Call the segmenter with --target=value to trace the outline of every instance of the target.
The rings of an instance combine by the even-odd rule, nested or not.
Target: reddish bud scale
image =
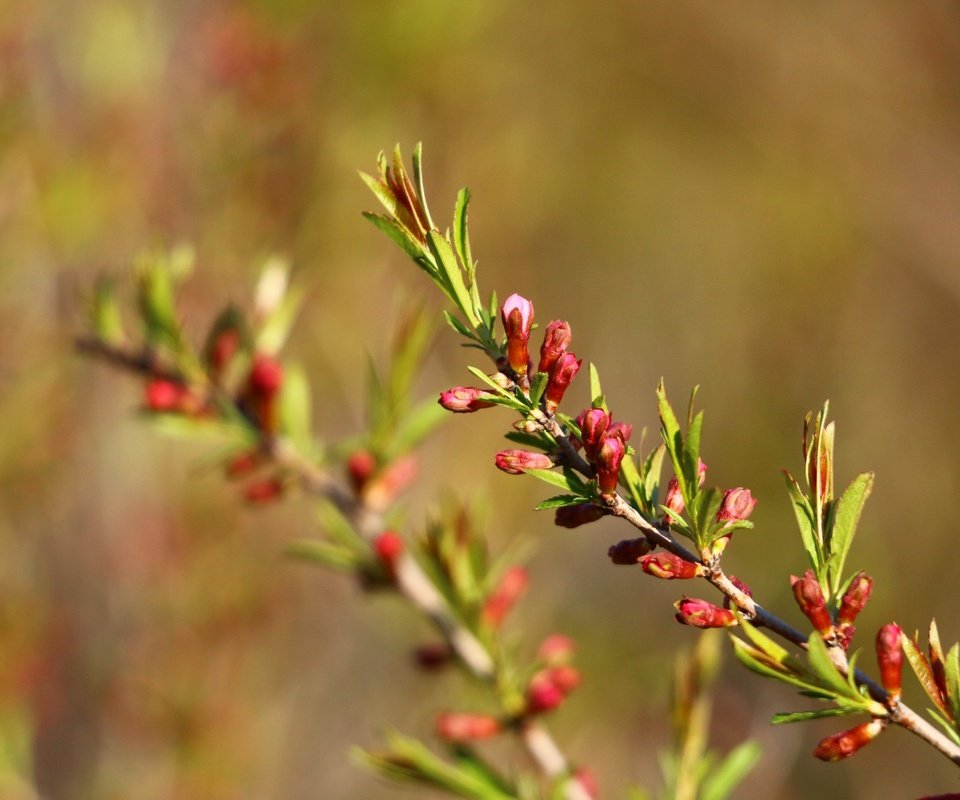
[[[494,590],[486,600],[483,610],[483,616],[486,623],[493,627],[498,627],[513,608],[527,587],[529,580],[527,571],[523,567],[514,566],[507,569]]]
[[[825,636],[831,635],[833,628],[833,623],[826,604],[822,589],[812,570],[807,569],[802,578],[791,576],[791,586],[797,603],[801,610],[818,632]]]
[[[264,504],[277,499],[284,493],[284,483],[278,478],[270,478],[251,483],[244,487],[243,491],[243,495],[246,501],[255,504]]]
[[[691,579],[703,575],[703,569],[701,565],[688,561],[668,552],[661,552],[641,557],[640,562],[642,570],[646,573],[658,578],[669,580],[674,579]]]
[[[560,358],[567,351],[572,339],[572,333],[569,323],[563,320],[550,322],[546,328],[540,351],[540,359],[538,367],[538,372],[550,374],[554,366]]]
[[[511,368],[517,375],[524,376],[528,372],[529,359],[528,342],[534,319],[534,308],[532,303],[516,293],[508,297],[501,308],[501,316],[507,339],[507,360]]]
[[[544,394],[544,402],[547,413],[553,414],[557,409],[567,389],[579,370],[583,360],[578,360],[573,353],[564,353],[556,363],[550,375]]]
[[[885,729],[882,721],[875,719],[845,731],[823,738],[812,754],[820,760],[831,762],[840,760],[851,756],[879,735]]]
[[[852,579],[847,590],[843,595],[837,615],[838,623],[853,623],[868,601],[872,591],[873,579],[865,573],[861,571]]]
[[[500,721],[491,716],[487,715],[468,713],[449,712],[438,715],[436,722],[436,731],[438,736],[446,741],[455,742],[464,742],[490,738],[499,733],[502,727]]]
[[[733,522],[745,520],[750,516],[757,502],[752,496],[750,490],[742,487],[726,490],[716,517],[717,522]]]
[[[623,540],[608,548],[608,556],[614,564],[621,565],[633,565],[639,562],[641,558],[651,551],[654,546],[648,539],[642,537],[637,539]]]
[[[391,577],[395,575],[396,565],[404,550],[404,543],[399,534],[393,531],[387,530],[378,535],[373,542],[373,550],[378,560]]]
[[[719,607],[702,599],[692,598],[683,598],[674,605],[677,610],[675,619],[682,624],[700,628],[717,628],[730,627],[737,624],[736,618],[733,611]]]
[[[483,398],[490,396],[485,391],[474,387],[455,387],[441,393],[438,402],[446,410],[456,413],[472,413],[484,408],[490,407],[495,404]]]
[[[604,437],[597,455],[596,465],[597,473],[597,483],[601,494],[607,496],[614,494],[617,488],[621,464],[626,452],[624,443],[617,437]]]
[[[550,470],[555,464],[550,457],[543,453],[518,449],[508,449],[498,452],[495,458],[495,464],[497,468],[509,474],[519,475],[530,469]]]
[[[596,521],[609,513],[604,509],[592,503],[584,503],[556,508],[554,521],[557,526],[572,529]]]
[[[881,683],[894,700],[900,697],[902,677],[903,651],[901,647],[901,629],[896,623],[889,623],[880,629],[876,638],[876,649],[877,659],[880,671]]]
[[[550,665],[558,665],[566,663],[572,657],[575,647],[575,643],[570,637],[560,634],[552,634],[543,641],[537,651],[537,659]]]

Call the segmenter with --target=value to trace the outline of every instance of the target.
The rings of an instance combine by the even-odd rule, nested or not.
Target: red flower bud
[[[879,630],[876,640],[876,652],[881,678],[881,683],[894,700],[898,699],[901,691],[902,675],[903,653],[901,646],[901,629],[896,623],[889,623]]]
[[[284,483],[278,478],[269,478],[248,484],[243,490],[243,496],[249,502],[255,504],[264,504],[279,498],[284,492]]]
[[[633,427],[631,424],[620,422],[611,422],[606,432],[606,436],[617,436],[625,445],[632,435]]]
[[[698,628],[713,628],[730,627],[737,624],[735,615],[731,610],[722,608],[702,599],[684,597],[674,605],[677,610],[675,617],[678,622]]]
[[[455,387],[441,393],[438,402],[444,408],[455,413],[472,413],[483,408],[495,405],[484,398],[492,396],[483,390],[472,387]]]
[[[509,449],[498,452],[495,458],[495,464],[497,468],[509,474],[519,475],[530,469],[550,470],[554,465],[553,461],[547,454],[519,449]]]
[[[609,496],[616,492],[619,477],[620,467],[626,451],[623,442],[617,437],[607,437],[603,440],[597,455],[597,480],[599,489],[602,495]]]
[[[356,493],[360,493],[377,470],[377,460],[368,450],[362,449],[354,452],[347,458],[346,467],[351,485]]]
[[[669,552],[661,552],[641,557],[640,563],[642,570],[646,573],[662,579],[691,579],[703,575],[703,569],[701,565],[681,558]]]
[[[566,663],[572,657],[575,647],[575,643],[570,637],[560,634],[552,634],[543,641],[537,651],[537,659],[551,665],[558,665]]]
[[[556,411],[567,389],[579,370],[583,360],[577,360],[573,353],[565,353],[557,361],[551,373],[544,395],[545,412],[552,414]]]
[[[589,461],[594,461],[605,432],[611,421],[610,415],[601,409],[588,409],[580,414],[576,420],[581,432],[580,438]]]
[[[609,513],[603,508],[592,503],[584,503],[556,508],[554,521],[557,526],[572,529],[595,521]]]
[[[707,469],[707,465],[700,459],[698,457],[698,486],[702,487],[705,482],[705,477]]]
[[[842,598],[837,615],[838,623],[853,623],[868,601],[872,591],[873,579],[862,571],[854,576]]]
[[[560,357],[567,351],[572,339],[571,329],[569,323],[563,320],[550,322],[546,328],[540,351],[540,357],[538,372],[550,374]]]
[[[436,733],[442,740],[453,742],[465,742],[489,738],[501,732],[501,723],[493,716],[469,713],[447,712],[439,715],[436,721]]]
[[[414,656],[416,663],[421,669],[429,671],[438,669],[446,665],[451,661],[453,654],[447,642],[431,642],[418,646],[414,652]]]
[[[825,738],[818,744],[813,754],[816,758],[826,761],[837,761],[851,756],[881,733],[885,726],[881,720],[874,719],[850,729]]]
[[[275,358],[262,354],[257,354],[254,359],[248,379],[249,388],[252,393],[262,398],[269,398],[275,396],[282,386],[283,378],[283,367]]]
[[[633,565],[639,562],[641,558],[651,551],[654,546],[647,538],[642,537],[634,539],[623,540],[611,546],[608,550],[608,556],[614,564],[621,565]]]
[[[541,713],[555,709],[561,705],[567,695],[579,685],[582,679],[580,672],[571,666],[563,665],[550,667],[537,673],[531,680],[526,691],[526,711],[530,714]]]
[[[749,489],[739,487],[725,491],[716,519],[719,522],[729,521],[733,522],[745,520],[750,516],[757,502],[752,496]]]
[[[824,636],[829,636],[833,631],[833,623],[825,601],[822,589],[812,570],[807,569],[802,578],[791,576],[791,585],[797,603],[801,610],[813,625],[816,630]]]
[[[582,676],[579,670],[569,665],[562,664],[548,667],[545,671],[546,677],[566,695],[575,690],[582,682]]]
[[[678,515],[683,513],[684,509],[684,502],[677,478],[672,476],[669,481],[665,498],[663,505]],[[671,519],[668,514],[667,519]]]
[[[528,574],[525,568],[518,566],[513,566],[506,570],[494,590],[487,598],[483,610],[484,622],[493,627],[499,626],[507,615],[513,608],[525,590],[529,581]]]
[[[144,401],[148,409],[155,412],[172,412],[180,410],[181,400],[187,391],[182,384],[164,379],[153,379],[148,381],[145,387]]]
[[[391,577],[395,576],[396,565],[404,550],[404,541],[399,534],[390,529],[379,534],[373,541],[373,550],[378,560]]]
[[[516,293],[509,296],[501,308],[502,319],[507,339],[507,360],[512,370],[518,375],[523,376],[527,373],[529,361],[528,342],[534,319],[534,308],[532,303]]]

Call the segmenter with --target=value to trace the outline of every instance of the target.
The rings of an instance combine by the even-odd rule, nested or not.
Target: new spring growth
[[[704,568],[699,564],[689,561],[667,552],[660,552],[644,556],[638,560],[644,572],[658,578],[669,580],[674,579],[690,579],[704,575]]]
[[[449,742],[466,742],[490,738],[499,733],[502,727],[500,721],[489,715],[460,712],[446,712],[438,715],[435,725],[437,735],[442,739]]]
[[[540,351],[540,359],[538,367],[538,372],[550,374],[560,357],[565,354],[572,340],[571,328],[568,322],[561,320],[550,322],[545,331]]]
[[[597,408],[591,408],[581,413],[576,419],[581,432],[580,439],[588,461],[595,462],[603,436],[612,419],[604,410]]]
[[[841,644],[844,649],[848,648],[854,636],[856,629],[853,623],[865,606],[871,594],[873,583],[873,579],[861,570],[853,577],[841,600],[837,615],[837,629]]]
[[[735,626],[737,622],[733,611],[719,607],[705,600],[694,598],[685,597],[675,603],[676,612],[675,619],[682,624],[700,628],[719,628]]]
[[[515,293],[508,297],[501,307],[501,314],[507,340],[507,360],[510,367],[516,375],[522,378],[527,374],[529,362],[528,342],[534,320],[534,308],[532,302]]]
[[[485,601],[483,609],[483,618],[486,624],[492,627],[499,627],[526,589],[529,581],[528,574],[525,568],[518,566],[513,566],[506,570],[494,589]]]
[[[581,367],[582,361],[577,359],[573,353],[563,353],[555,363],[551,372],[544,394],[544,403],[545,411],[549,414],[555,413],[567,389]]]
[[[508,449],[496,453],[495,464],[497,468],[509,474],[517,475],[522,474],[531,469],[550,470],[554,465],[553,461],[547,454],[519,449]]]
[[[663,505],[678,516],[683,513],[685,506],[677,477],[670,477]],[[698,484],[701,488],[704,485],[707,466],[701,459],[698,459]],[[669,521],[669,514],[666,519]]]
[[[492,395],[476,387],[453,387],[441,393],[438,402],[446,410],[456,413],[472,413],[484,408],[490,407],[495,404],[485,399]]]
[[[894,702],[899,699],[901,690],[903,655],[901,644],[901,629],[896,623],[889,623],[880,629],[876,638],[876,649],[877,659],[880,671],[881,683]]]
[[[618,483],[621,464],[626,452],[625,444],[619,437],[613,436],[604,437],[597,456],[596,466],[597,472],[597,485],[602,496],[609,497],[615,494]]]
[[[580,685],[582,677],[579,671],[570,665],[549,666],[535,674],[528,685],[525,693],[527,714],[537,714],[554,710],[559,707],[570,693]]]
[[[556,508],[554,522],[556,526],[572,529],[595,521],[608,514],[607,510],[592,503],[583,503]]]
[[[826,601],[821,587],[813,571],[808,568],[802,577],[790,576],[791,587],[798,606],[814,627],[822,636],[827,637],[831,636],[833,632],[833,624],[831,616],[826,606]]]
[[[741,487],[726,490],[716,517],[717,522],[735,522],[745,520],[750,516],[757,502],[752,496],[749,489]]]
[[[821,760],[831,762],[841,760],[853,755],[864,746],[874,739],[884,730],[885,722],[879,719],[874,719],[849,729],[825,738],[819,743],[813,753],[815,757]]]

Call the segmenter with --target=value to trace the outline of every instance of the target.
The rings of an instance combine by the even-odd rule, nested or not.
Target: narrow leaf
[[[938,687],[932,670],[926,657],[913,640],[905,635],[901,637],[901,644],[904,654],[914,673],[920,685],[933,703],[944,713],[949,713]]]
[[[429,211],[426,198],[425,187],[422,168],[422,143],[418,142],[414,148],[412,155],[412,162],[414,179],[421,206],[425,214],[427,223],[431,229],[436,228]]]
[[[423,246],[408,233],[405,228],[392,218],[369,212],[363,212],[362,215],[390,238],[436,282],[440,281],[436,265],[432,263],[429,259],[425,258],[426,252]]]
[[[753,768],[761,756],[761,749],[757,741],[749,740],[740,744],[725,757],[722,761],[707,777],[702,784],[698,800],[726,800],[744,778]]]
[[[607,408],[600,381],[598,370],[594,364],[590,363],[588,368],[589,376],[591,404],[593,408],[598,408],[607,411]]]
[[[822,571],[823,561],[820,548],[816,537],[816,530],[813,516],[814,512],[807,497],[803,493],[798,483],[788,471],[782,470],[786,483],[788,493],[801,536],[801,540],[815,574],[819,577]]]
[[[839,590],[844,564],[855,534],[866,501],[872,490],[874,479],[874,472],[865,472],[856,477],[846,489],[838,501],[833,516],[833,523],[829,534],[827,558],[835,558],[831,565],[831,585],[835,596]]]
[[[582,504],[586,502],[589,502],[590,498],[578,495],[568,494],[557,495],[542,501],[535,506],[535,510],[545,510]]]
[[[948,700],[950,711],[955,727],[960,731],[960,644],[954,644],[947,653],[945,664],[945,672]]]
[[[771,724],[786,724],[824,718],[857,714],[862,713],[861,709],[845,707],[830,707],[826,708],[806,711],[778,713],[771,718]]]

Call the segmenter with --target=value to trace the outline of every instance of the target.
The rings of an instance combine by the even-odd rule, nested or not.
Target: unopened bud
[[[622,422],[611,422],[606,431],[606,436],[615,436],[618,438],[625,444],[627,443],[632,435],[633,430],[633,426],[630,424]]]
[[[626,451],[623,443],[618,437],[605,437],[597,454],[597,461],[596,466],[598,487],[602,495],[609,496],[616,492],[619,477],[620,467]]]
[[[546,668],[537,673],[531,680],[526,691],[526,710],[530,715],[554,710],[562,704],[567,695],[579,685],[582,679],[579,671],[569,665],[563,665]]]
[[[594,462],[605,432],[610,423],[611,419],[607,413],[601,409],[595,409],[591,408],[581,413],[576,420],[581,432],[580,438],[589,461]]]
[[[282,386],[283,378],[283,367],[275,358],[262,354],[257,354],[254,359],[248,379],[249,386],[252,393],[260,397],[266,398],[275,396]]]
[[[210,344],[207,354],[207,358],[211,372],[214,377],[221,375],[240,347],[241,340],[239,331],[235,328],[227,328],[219,333]]]
[[[346,462],[346,467],[352,488],[358,494],[362,491],[377,469],[377,460],[368,450],[362,449],[354,452],[349,456]]]
[[[554,525],[570,529],[596,521],[609,513],[603,508],[592,503],[583,503],[569,506],[558,507],[555,512]]]
[[[874,580],[862,570],[854,576],[842,598],[837,615],[838,623],[853,623],[865,606],[871,594]]]
[[[453,742],[465,742],[489,738],[501,732],[501,723],[495,718],[489,715],[453,712],[441,713],[437,718],[435,727],[437,735],[443,740]]]
[[[850,729],[825,738],[818,744],[813,754],[818,759],[831,762],[840,760],[851,756],[879,735],[885,727],[883,722],[877,718]]]
[[[278,478],[269,478],[248,484],[243,488],[243,495],[246,501],[253,504],[264,504],[277,499],[283,494],[285,486],[283,482]]]
[[[551,665],[559,665],[568,662],[572,656],[575,648],[575,643],[570,637],[560,634],[552,634],[543,641],[537,651],[537,659]]]
[[[749,489],[739,487],[726,490],[716,517],[717,522],[735,522],[745,520],[750,516],[757,502],[752,496]]]
[[[509,474],[520,475],[531,469],[550,470],[554,465],[553,461],[547,454],[519,449],[509,449],[498,452],[495,458],[495,464],[497,468]]]
[[[441,393],[438,402],[446,410],[456,413],[472,413],[495,404],[486,399],[491,395],[480,388],[470,387],[455,387]]]
[[[623,540],[609,547],[608,552],[608,556],[614,564],[621,565],[633,565],[639,562],[641,558],[651,551],[655,546],[645,537],[640,537],[635,539]]]
[[[373,541],[373,550],[378,560],[390,577],[395,576],[397,562],[404,552],[404,542],[401,536],[394,531],[388,530],[379,534]]]
[[[685,506],[677,477],[671,477],[669,481],[665,498],[663,505],[671,511],[678,515],[682,514]],[[668,514],[667,521],[671,520]]]
[[[707,465],[702,461],[704,460],[698,458],[698,486],[702,487],[705,482],[705,477],[707,469]]]
[[[507,339],[507,360],[512,370],[518,375],[523,376],[527,374],[529,359],[528,342],[534,319],[534,308],[532,303],[528,300],[515,293],[509,296],[501,308],[501,315]]]
[[[686,597],[674,604],[677,611],[675,617],[677,621],[683,624],[699,628],[719,628],[735,626],[737,622],[733,611],[719,607],[705,600]]]
[[[158,378],[146,382],[144,393],[144,401],[146,406],[150,411],[159,412],[173,412],[180,411],[181,401],[187,390],[182,384],[172,381]]]
[[[562,355],[567,351],[572,339],[571,329],[568,322],[562,320],[550,322],[545,330],[540,352],[540,359],[537,371],[549,374]]]
[[[816,630],[824,636],[829,636],[833,631],[833,624],[820,584],[812,570],[807,569],[802,577],[790,576],[791,586],[797,603],[803,613],[813,625]]]
[[[528,574],[525,568],[518,566],[513,566],[506,570],[496,587],[488,597],[483,608],[483,617],[486,623],[493,627],[499,626],[507,615],[513,608],[525,590],[529,581]]]
[[[902,635],[900,627],[894,623],[889,623],[879,630],[876,640],[876,651],[882,685],[894,700],[898,699],[901,691],[902,675],[903,652],[901,646],[901,639]]]
[[[544,394],[544,403],[546,412],[552,414],[556,411],[567,389],[579,370],[583,360],[578,360],[573,353],[565,353],[557,361],[550,375]]]
[[[691,579],[703,575],[704,571],[702,565],[686,560],[668,552],[660,552],[644,556],[640,560],[640,564],[643,571],[655,577],[668,580],[675,579]]]

